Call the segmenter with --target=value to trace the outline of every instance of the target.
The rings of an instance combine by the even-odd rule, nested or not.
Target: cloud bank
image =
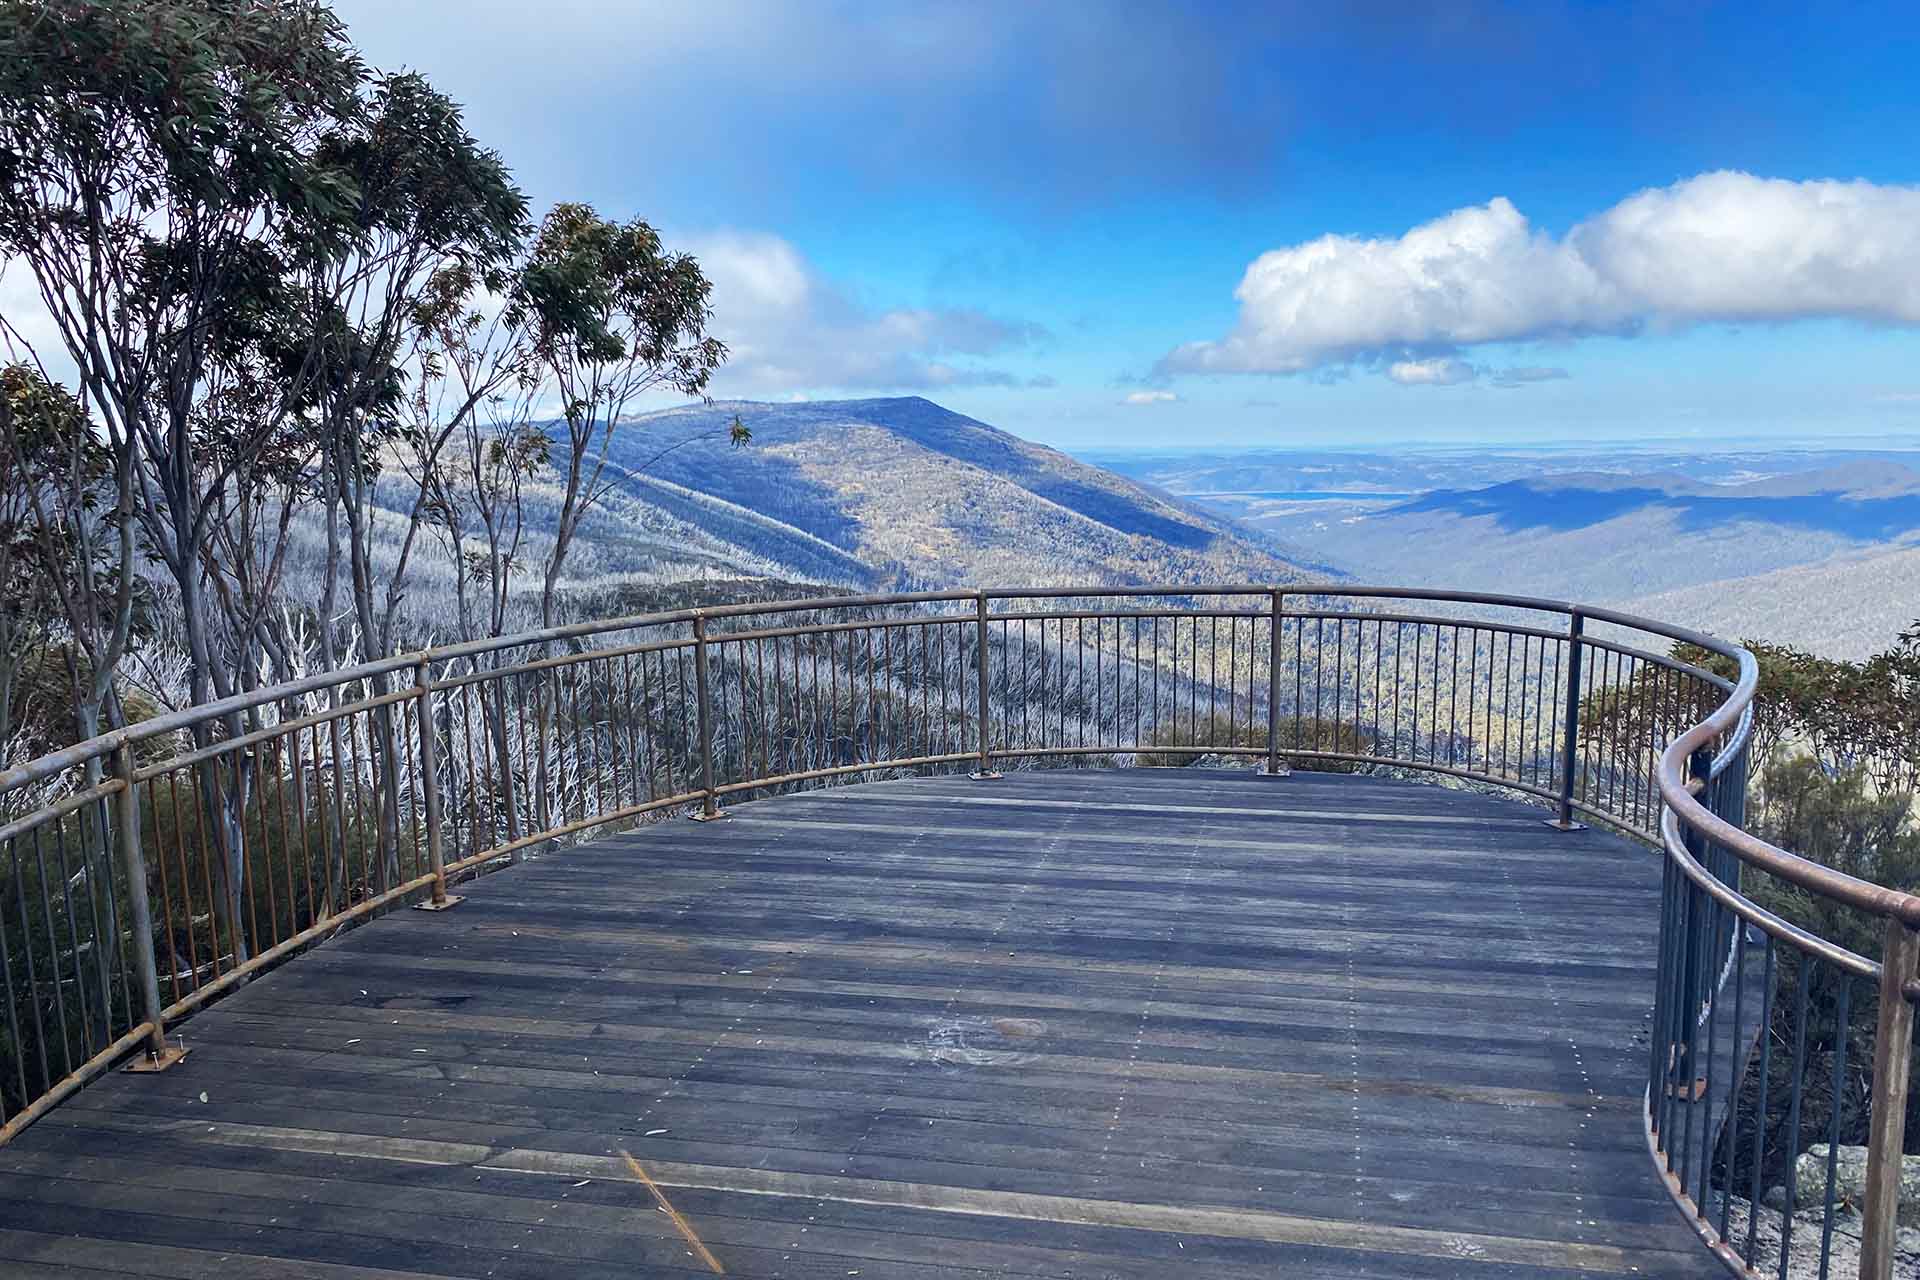
[[[1879,185],[1863,181],[1788,181],[1723,170],[1640,192],[1582,221],[1558,239],[1538,229],[1505,197],[1453,212],[1392,239],[1333,235],[1264,253],[1248,267],[1235,294],[1241,309],[1235,329],[1220,339],[1183,344],[1162,359],[1158,372],[1288,374],[1355,364],[1382,367],[1393,380],[1423,386],[1463,381],[1455,353],[1476,345],[1677,330],[1706,322],[1773,323],[1836,317],[1889,325],[1920,325],[1920,187]],[[1508,370],[1508,386],[1563,375],[1564,371]]]
[[[1026,378],[979,361],[984,358],[1028,348],[1047,336],[1039,326],[1003,320],[971,309],[901,308],[877,310],[859,304],[822,277],[787,240],[763,232],[729,232],[695,237],[685,242],[712,283],[713,332],[729,345],[729,359],[715,377],[715,388],[727,393],[759,394],[825,387],[865,390],[936,390],[959,387],[1020,387],[1052,385],[1050,378]]]

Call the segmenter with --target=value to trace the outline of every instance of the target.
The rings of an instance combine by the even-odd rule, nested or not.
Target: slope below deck
[[[296,960],[185,1025],[189,1062],[163,1076],[116,1076],[80,1093],[0,1153],[0,1274],[338,1278],[734,1275],[821,1278],[1024,1276],[1704,1277],[1719,1275],[1650,1172],[1638,1114],[1659,872],[1652,853],[1598,833],[1552,833],[1537,810],[1478,795],[1376,779],[1140,769],[898,781],[742,803],[723,824],[661,823],[469,883],[466,903],[446,915],[395,914]],[[697,1246],[637,1176],[648,1173]]]

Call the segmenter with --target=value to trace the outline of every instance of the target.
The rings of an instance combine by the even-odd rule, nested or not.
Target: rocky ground
[[[1749,1201],[1735,1197],[1730,1202],[1727,1236],[1744,1254],[1751,1221],[1759,1236],[1755,1250],[1756,1268],[1766,1274],[1776,1274],[1783,1228],[1783,1213],[1761,1205],[1756,1219]],[[1821,1280],[1820,1253],[1824,1213],[1817,1207],[1794,1214],[1787,1280]],[[1828,1276],[1844,1277],[1858,1275],[1861,1223],[1858,1215],[1842,1210],[1836,1220]],[[1897,1230],[1894,1275],[1920,1275],[1920,1228],[1904,1227]]]

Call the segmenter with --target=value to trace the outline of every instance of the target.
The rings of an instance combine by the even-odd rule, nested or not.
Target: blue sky
[[[1031,437],[1071,447],[1755,435],[1815,438],[1920,431],[1920,90],[1920,7],[1289,4],[767,4],[350,0],[336,5],[371,61],[421,69],[466,106],[475,132],[501,149],[537,205],[583,198],[611,215],[643,215],[710,265],[719,329],[739,355],[715,391],[768,399],[918,393]],[[1260,298],[1235,297],[1260,262]]]

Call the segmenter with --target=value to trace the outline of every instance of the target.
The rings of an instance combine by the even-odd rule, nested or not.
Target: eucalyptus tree
[[[143,547],[164,565],[177,586],[192,698],[203,700],[231,692],[245,665],[219,591],[222,560],[209,554],[228,509],[230,482],[246,483],[268,438],[285,426],[284,334],[276,334],[272,313],[282,299],[280,243],[289,231],[322,221],[339,192],[338,178],[307,163],[300,146],[333,111],[349,109],[360,68],[332,19],[306,5],[0,3],[0,245],[31,269],[95,421],[118,489],[114,511],[139,521]],[[96,683],[113,679],[112,660],[93,664]],[[121,519],[117,532],[130,540],[131,520]]]
[[[320,144],[363,114],[367,71],[332,12],[304,0],[0,0],[0,250],[28,265],[111,453],[131,465],[135,508],[148,546],[178,587],[192,699],[201,703],[231,693],[247,663],[246,635],[226,628],[208,583],[208,550],[229,483],[252,468],[260,449],[309,403],[313,367],[290,320],[297,256],[352,233],[353,180]],[[237,946],[249,762],[243,755],[224,785],[203,769],[201,793],[220,882],[219,906]],[[215,731],[204,724],[194,731],[204,745]]]
[[[329,532],[320,632],[328,666],[340,665],[336,596],[343,566],[363,655],[376,658],[393,652],[414,550],[430,514],[430,490],[423,478],[478,407],[483,387],[449,399],[432,343],[447,289],[499,288],[527,229],[526,204],[497,154],[480,146],[466,129],[458,106],[414,73],[377,76],[369,87],[364,111],[321,141],[319,155],[352,183],[349,234],[316,239],[298,264],[304,326],[312,335],[313,403]],[[373,714],[372,789],[378,799],[382,854],[378,887],[385,889],[397,876],[401,752],[391,708],[382,703]],[[376,550],[398,516],[390,555],[379,559]],[[388,692],[388,676],[374,676],[369,691],[376,698]]]
[[[529,410],[539,393],[539,375],[521,331],[507,322],[501,308],[486,306],[471,272],[458,266],[436,274],[418,310],[420,376],[409,402],[415,441],[442,440],[444,448],[415,450],[401,457],[425,493],[427,523],[442,545],[454,578],[454,625],[463,641],[499,637],[506,633],[514,578],[522,570],[527,531],[524,490],[546,467],[553,441]],[[514,758],[505,697],[486,682],[478,687],[481,726],[499,770],[489,814],[505,814],[504,837],[511,843],[521,838],[521,792],[507,763]],[[499,667],[501,651],[482,649],[467,659],[475,670]],[[469,789],[480,784],[469,775],[460,782]],[[436,432],[453,430],[451,444]]]
[[[338,243],[322,241],[303,270],[318,362],[316,409],[330,488],[346,525],[344,545],[356,619],[368,657],[391,653],[413,551],[428,517],[429,490],[423,479],[493,388],[485,382],[449,394],[436,345],[448,310],[473,290],[499,291],[527,230],[526,203],[497,154],[480,146],[466,130],[458,106],[416,74],[381,76],[373,83],[365,115],[322,145],[331,165],[354,182],[353,235]],[[376,566],[374,546],[381,509],[401,515],[393,558]],[[395,462],[407,464],[382,494]]]
[[[558,401],[559,419],[545,461],[560,471],[561,498],[542,577],[540,609],[543,628],[556,625],[559,582],[581,522],[611,488],[609,449],[618,424],[643,394],[660,388],[698,396],[726,355],[725,344],[706,334],[711,287],[693,256],[666,251],[656,230],[641,219],[616,224],[583,203],[557,204],[540,223],[509,295],[505,316],[533,361],[535,386]],[[532,689],[538,738],[534,779],[536,819],[546,826],[555,784],[552,760],[554,692],[544,680]]]
[[[0,247],[28,265],[112,452],[133,458],[138,507],[153,550],[178,582],[196,701],[231,691],[233,667],[215,652],[201,550],[220,511],[216,496],[302,397],[297,368],[270,405],[249,404],[245,416],[226,410],[248,392],[249,367],[287,300],[287,247],[337,234],[352,193],[348,180],[315,145],[358,111],[365,69],[331,12],[300,0],[130,0],[112,5],[73,0],[0,0]]]
[[[44,677],[45,656],[54,642],[56,611],[46,591],[46,549],[42,501],[31,460],[40,450],[35,412],[22,413],[17,403],[21,392],[29,389],[24,366],[15,365],[0,372],[0,770],[38,753],[46,735],[40,728],[51,715]],[[0,811],[0,822],[14,815]]]
[[[143,633],[145,599],[131,515],[131,473],[123,458],[116,458],[98,437],[80,400],[33,364],[19,361],[0,370],[0,736],[37,722],[43,749],[67,734],[84,740],[101,730],[103,715],[120,720],[114,677],[120,660]],[[21,692],[48,705],[24,706],[14,700]],[[47,678],[57,663],[65,680]]]
[[[569,551],[584,517],[610,491],[609,448],[618,423],[644,394],[659,389],[700,396],[727,353],[724,344],[704,331],[711,318],[710,285],[693,256],[665,251],[658,233],[642,219],[615,224],[582,203],[561,203],[551,210],[537,231],[508,307],[508,319],[526,332],[529,347],[558,404],[561,435],[556,440],[562,495],[541,587],[542,625],[555,625],[558,587]]]
[[[345,661],[344,617],[368,656],[393,649],[418,534],[440,523],[451,444],[481,490],[493,634],[505,623],[504,583],[521,555],[521,487],[553,462],[564,492],[543,579],[542,616],[553,621],[558,583],[581,520],[606,492],[609,439],[638,396],[657,387],[698,395],[726,351],[706,333],[708,284],[691,257],[668,253],[645,222],[609,223],[581,204],[556,206],[529,244],[525,204],[498,158],[468,135],[456,106],[417,76],[371,74],[329,9],[305,0],[0,0],[0,251],[30,269],[125,493],[120,503],[177,592],[190,699],[207,702],[259,684],[263,664],[291,667],[290,640],[274,629],[290,532],[301,506],[319,505],[330,537],[318,630],[329,665]],[[252,755],[238,754],[223,782],[200,770],[223,915],[238,921]],[[449,337],[486,297],[501,301],[493,338]],[[381,712],[374,786],[392,806],[392,727]],[[249,727],[232,717],[195,728],[198,746]],[[550,436],[532,411],[557,398],[564,430]],[[375,560],[385,530],[396,530],[393,563]],[[382,823],[391,850],[395,813]]]

